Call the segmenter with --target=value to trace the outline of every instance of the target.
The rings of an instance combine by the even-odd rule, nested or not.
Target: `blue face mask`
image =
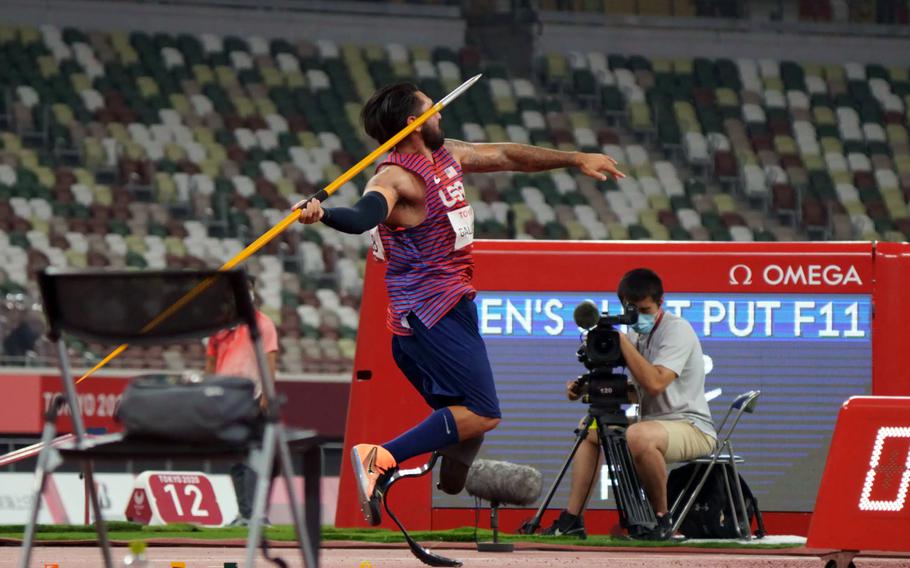
[[[637,322],[631,326],[638,334],[646,335],[650,333],[654,327],[656,319],[656,316],[652,314],[645,314],[639,313]]]

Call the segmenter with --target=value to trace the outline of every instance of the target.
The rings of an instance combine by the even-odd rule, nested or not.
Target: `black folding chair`
[[[303,560],[307,567],[318,567],[319,505],[318,435],[312,431],[288,431],[280,421],[275,386],[267,364],[245,273],[239,270],[223,271],[52,271],[41,272],[39,280],[48,326],[48,337],[57,347],[66,403],[70,406],[75,440],[56,449],[46,442],[37,460],[34,496],[19,563],[20,568],[28,568],[42,494],[47,476],[66,458],[82,462],[89,499],[105,567],[113,568],[110,547],[93,478],[93,462],[103,460],[178,458],[239,460],[246,458],[257,476],[253,509],[246,548],[245,566],[254,566],[256,546],[260,543],[273,465],[277,459],[288,489],[294,526]],[[168,343],[178,339],[199,338],[239,324],[247,324],[253,341],[263,391],[269,403],[260,437],[238,444],[195,444],[136,439],[119,434],[87,438],[80,413],[64,335],[102,343],[144,345]],[[292,481],[293,472],[289,442],[308,457],[316,455],[315,463],[303,463],[307,498],[306,530]],[[49,442],[56,434],[54,421],[59,404],[55,401],[48,413],[42,440]]]
[[[737,396],[728,409],[717,431],[718,436],[714,452],[705,456],[684,463],[698,463],[685,487],[678,495],[670,510],[674,533],[679,529],[700,493],[715,465],[722,467],[726,496],[738,537],[751,540],[752,536],[746,503],[739,480],[738,466],[746,460],[735,454],[732,443],[732,435],[741,418],[744,413],[754,413],[761,391],[753,390]],[[697,478],[698,480],[693,491],[688,493],[690,488]],[[683,498],[687,493],[689,497],[683,505]],[[727,424],[731,414],[734,415],[732,422]],[[763,529],[760,525],[761,533],[759,537],[763,536]],[[761,514],[756,510],[756,516]]]

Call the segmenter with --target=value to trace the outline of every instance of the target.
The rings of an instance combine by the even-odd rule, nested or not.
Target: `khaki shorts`
[[[715,450],[716,441],[691,423],[684,420],[673,421],[661,420],[650,421],[664,426],[668,434],[668,445],[665,457],[666,464],[686,461],[707,455]]]
[[[675,421],[661,420],[648,421],[659,424],[664,427],[668,434],[668,447],[665,456],[666,464],[686,461],[707,455],[715,450],[716,443],[715,439],[706,434],[689,422],[682,420]],[[597,420],[593,420],[588,430],[597,430]]]

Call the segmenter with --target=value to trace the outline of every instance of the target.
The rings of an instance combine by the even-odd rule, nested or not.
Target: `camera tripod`
[[[596,418],[599,442],[604,454],[614,493],[621,526],[634,538],[643,538],[651,534],[657,528],[657,519],[652,507],[639,481],[627,444],[624,433],[628,422],[622,410],[617,407],[605,407],[592,404],[580,427],[575,431],[577,435],[576,440],[562,468],[534,517],[523,524],[517,531],[522,534],[533,534],[538,530],[542,518],[580,446],[587,436],[589,428]]]

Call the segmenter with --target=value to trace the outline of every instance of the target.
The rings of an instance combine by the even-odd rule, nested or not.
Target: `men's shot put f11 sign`
[[[125,514],[127,520],[150,525],[163,525],[175,523],[190,523],[209,526],[220,526],[223,522],[223,517],[217,502],[216,495],[210,480],[202,472],[144,472],[137,477]]]
[[[861,396],[849,398],[840,411],[819,491],[807,541],[809,547],[848,550],[910,551],[910,500],[907,493],[910,488],[910,397],[876,397]]]

